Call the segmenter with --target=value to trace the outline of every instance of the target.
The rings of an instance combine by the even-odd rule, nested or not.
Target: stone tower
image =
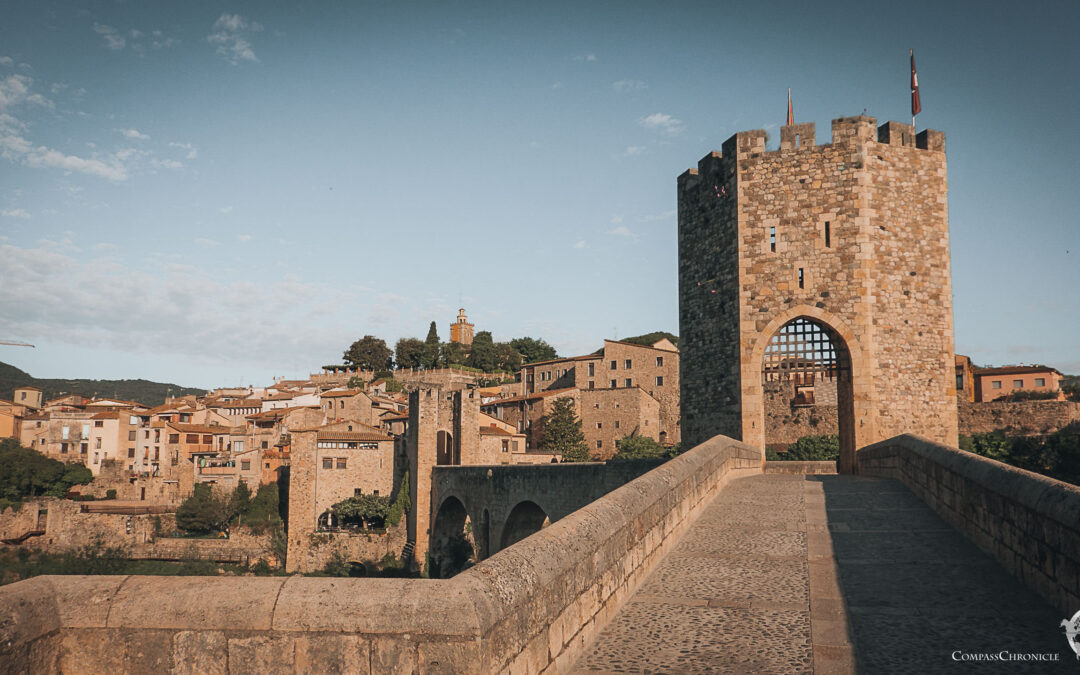
[[[833,120],[831,144],[815,145],[813,123],[781,127],[780,150],[766,152],[766,131],[739,132],[678,178],[681,383],[683,440],[692,445],[721,433],[763,448],[765,442],[764,385],[775,378],[835,381],[841,448],[840,471],[854,471],[854,450],[907,431],[955,446],[957,433],[944,133],[928,129],[916,135],[913,126],[890,121],[877,128],[875,118],[860,116]]]
[[[472,344],[474,331],[474,325],[468,322],[465,309],[461,308],[455,323],[451,324],[450,329],[450,342],[457,342],[467,347]]]

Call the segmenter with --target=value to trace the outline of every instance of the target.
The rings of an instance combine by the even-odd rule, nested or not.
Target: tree
[[[343,500],[333,505],[330,509],[335,521],[342,527],[357,527],[361,529],[372,529],[383,528],[390,511],[391,506],[390,497],[361,494]]]
[[[839,459],[840,444],[838,435],[810,435],[801,437],[794,443],[788,446],[785,453],[775,453],[771,451],[767,451],[766,459],[773,460],[805,461],[826,461]]]
[[[252,495],[250,489],[246,483],[241,479],[232,493],[229,500],[229,511],[234,514],[242,514],[246,512],[250,506]]]
[[[425,342],[415,338],[400,338],[396,344],[395,351],[397,367],[402,368],[419,368],[424,366],[427,353],[427,346]]]
[[[508,343],[495,343],[495,350],[496,369],[511,372],[518,370],[522,364],[521,354]]]
[[[92,472],[81,464],[66,464],[47,457],[32,449],[23,447],[14,438],[4,438],[0,443],[0,498],[19,502],[23,496],[33,496],[44,495],[63,497],[73,485],[90,483],[93,479]]]
[[[229,500],[213,492],[208,484],[195,484],[194,493],[179,506],[176,512],[176,523],[178,528],[195,533],[205,533],[217,530],[223,530],[227,528],[228,523],[235,514],[230,510]]]
[[[392,368],[392,360],[393,354],[383,339],[366,334],[362,339],[355,341],[344,354],[343,358],[348,364],[372,371],[388,369]]]
[[[443,365],[464,365],[467,359],[465,347],[461,343],[455,342],[442,343],[441,350],[441,361]]]
[[[366,387],[366,383],[364,379],[359,376],[353,376],[348,380],[347,387],[357,389],[363,389]]]
[[[542,339],[538,340],[530,337],[522,337],[510,340],[509,345],[521,354],[522,362],[526,364],[557,359],[558,355],[555,348]]]
[[[617,452],[611,459],[616,460],[653,459],[667,459],[673,456],[670,448],[666,448],[650,437],[637,435],[632,435],[616,441]]]
[[[435,321],[431,321],[428,333],[425,340],[425,352],[423,364],[425,368],[437,368],[440,366],[441,346]]]
[[[480,331],[475,334],[470,348],[470,352],[467,365],[485,372],[490,372],[496,369],[496,352],[491,333],[488,331]]]
[[[572,462],[582,462],[591,460],[582,429],[581,420],[576,416],[573,398],[559,397],[552,403],[550,411],[542,417],[542,432],[539,445],[542,452],[562,454],[563,461]]]

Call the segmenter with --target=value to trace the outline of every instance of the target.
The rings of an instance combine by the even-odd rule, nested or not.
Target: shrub
[[[117,497],[117,489],[106,489],[106,495],[105,499],[110,500],[115,500]]]
[[[813,435],[801,437],[794,443],[788,446],[787,451],[783,453],[778,453],[771,450],[766,450],[766,459],[772,461],[780,460],[795,461],[834,461],[839,459],[839,435]]]
[[[409,475],[408,469],[403,474],[398,490],[397,494],[386,515],[385,522],[390,526],[397,526],[403,514],[408,512],[411,506]]]

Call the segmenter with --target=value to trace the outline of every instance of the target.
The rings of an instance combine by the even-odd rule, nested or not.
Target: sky
[[[956,349],[983,365],[1043,363],[1080,374],[1080,124],[1080,51],[1075,40],[1080,4],[964,2],[546,2],[81,2],[0,2],[0,340],[32,342],[36,349],[0,345],[0,358],[39,377],[142,378],[208,388],[301,377],[337,362],[353,339],[423,337],[433,319],[445,341],[459,306],[498,341],[524,336],[546,339],[564,356],[592,352],[603,340],[662,330],[678,333],[676,177],[738,131],[765,128],[776,146],[791,87],[796,121],[817,123],[817,143],[829,142],[830,119],[864,113],[886,120],[910,121],[908,48],[915,49],[923,110],[917,126],[946,132]]]

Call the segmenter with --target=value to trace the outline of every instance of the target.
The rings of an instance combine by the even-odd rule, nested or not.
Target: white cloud
[[[233,211],[233,206],[229,205],[218,208],[219,212],[223,214],[227,214]]]
[[[627,228],[626,226],[621,225],[607,231],[607,234],[630,238],[636,241],[638,239],[638,235]]]
[[[639,119],[639,123],[646,128],[652,130],[671,136],[677,135],[683,131],[685,127],[682,121],[666,113],[656,113]]]
[[[218,245],[218,241],[208,238],[200,237],[193,240],[195,244],[201,247],[207,248],[214,247]]]
[[[564,88],[564,84],[560,81],[561,82],[556,82],[551,85],[551,89],[554,90],[558,90]]]
[[[149,140],[150,136],[139,131],[133,128],[127,129],[115,129],[126,138],[136,140]]]
[[[585,240],[578,240],[573,246],[574,249],[582,249],[586,248],[587,245]]]
[[[10,57],[0,57],[0,65],[5,66],[14,66],[14,60]]]
[[[597,56],[593,53],[587,53],[589,54],[578,55],[574,57],[574,61],[589,62],[593,62],[597,61]]]
[[[615,215],[608,221],[612,224],[619,224],[623,222],[623,217],[619,215]]]
[[[614,82],[612,86],[615,91],[621,93],[637,93],[642,91],[647,88],[646,84],[640,80],[628,79],[630,80],[622,80]]]
[[[155,158],[151,160],[151,165],[156,168],[175,169],[183,168],[184,164],[178,161],[169,159],[157,159]]]
[[[116,160],[108,162],[97,159],[87,159],[72,155],[67,155],[56,150],[41,146],[30,150],[25,155],[24,160],[27,165],[37,168],[58,168],[63,170],[89,174],[115,181],[125,181],[128,177],[128,169]],[[0,147],[6,139],[0,138]],[[21,142],[25,139],[14,139]]]
[[[213,25],[212,32],[207,38],[208,42],[216,46],[216,53],[224,58],[233,65],[238,65],[241,61],[258,62],[259,60],[253,50],[249,39],[250,33],[261,31],[263,27],[256,22],[251,22],[237,14],[222,14]]]
[[[0,211],[0,216],[12,218],[27,219],[31,218],[31,214],[25,210],[20,208],[14,209],[7,209]]]
[[[171,142],[167,145],[172,148],[186,151],[185,158],[190,160],[196,158],[198,154],[197,150],[192,144],[188,143]]]
[[[645,146],[628,146],[622,155],[627,156],[635,156],[643,154],[646,150]]]
[[[674,209],[657,214],[644,215],[640,220],[644,222],[659,221],[667,221],[675,217],[678,212]]]
[[[93,30],[102,36],[105,42],[106,49],[114,50],[122,50],[126,44],[126,38],[122,35],[113,27],[95,22],[93,25]]]
[[[249,234],[239,234],[235,237],[239,242],[244,243],[250,242],[254,238]]]

